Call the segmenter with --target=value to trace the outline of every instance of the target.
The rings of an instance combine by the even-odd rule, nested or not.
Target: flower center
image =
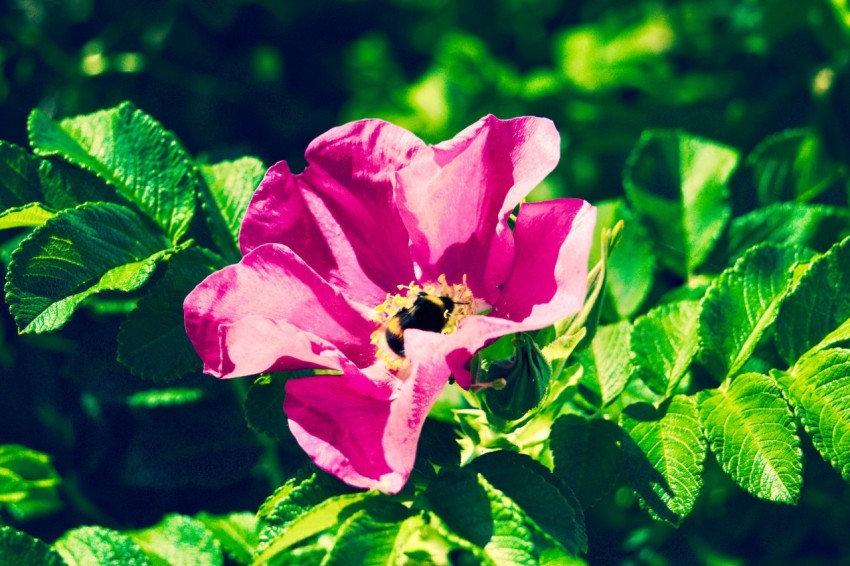
[[[477,312],[479,304],[467,286],[465,275],[461,284],[448,284],[445,275],[440,275],[436,282],[421,284],[413,283],[398,286],[400,293],[388,294],[384,302],[375,307],[372,319],[379,325],[371,335],[371,342],[376,345],[376,357],[383,360],[389,369],[398,369],[406,365],[403,334],[405,330],[410,328],[449,334],[456,330],[461,320]]]

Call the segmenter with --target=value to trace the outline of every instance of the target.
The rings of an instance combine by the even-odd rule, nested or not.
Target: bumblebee
[[[387,344],[392,351],[401,356],[405,356],[403,334],[406,329],[417,329],[426,331],[439,332],[445,327],[455,307],[455,303],[450,297],[430,295],[424,292],[420,292],[414,301],[411,307],[401,309],[386,322],[385,336]]]

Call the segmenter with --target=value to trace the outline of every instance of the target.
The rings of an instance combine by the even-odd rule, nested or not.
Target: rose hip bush
[[[112,466],[135,496],[133,507],[112,506],[108,473],[97,495],[47,455],[17,442],[0,445],[1,558],[8,563],[331,563],[582,563],[596,535],[585,514],[614,501],[661,524],[686,523],[714,467],[748,496],[774,505],[799,503],[805,464],[840,481],[850,480],[850,279],[846,177],[810,132],[798,129],[767,138],[750,153],[681,131],[649,130],[640,137],[624,169],[625,197],[591,204],[575,197],[536,202],[534,190],[557,165],[562,149],[557,127],[546,118],[485,118],[435,146],[388,122],[364,119],[321,133],[305,152],[308,167],[295,175],[284,161],[269,168],[253,157],[214,163],[189,155],[174,135],[132,104],[56,121],[37,109],[28,121],[31,150],[0,141],[0,229],[5,229],[6,299],[26,353],[51,348],[68,358],[62,375],[79,389],[79,413],[61,426],[78,432],[124,426],[131,433],[119,447],[78,439],[88,482]],[[72,505],[71,527],[42,540],[27,533],[26,525]],[[209,495],[203,510],[186,505],[180,495],[197,490]],[[746,207],[732,197],[742,185],[758,192]],[[31,362],[34,383],[48,383]]]

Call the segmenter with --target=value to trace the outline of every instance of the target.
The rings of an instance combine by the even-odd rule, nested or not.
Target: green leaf
[[[509,497],[542,529],[560,543],[572,555],[587,551],[587,540],[582,510],[574,495],[567,485],[541,464],[526,455],[506,450],[501,450],[485,454],[472,462],[467,468],[483,475],[491,485]]]
[[[116,531],[97,526],[85,526],[68,531],[54,543],[54,548],[69,566],[109,565],[116,566],[147,566],[151,564],[144,552],[130,537]]]
[[[605,291],[605,306],[613,309],[617,318],[627,318],[634,314],[646,299],[653,285],[654,275],[655,252],[645,229],[635,214],[621,199],[596,203],[597,215],[595,242],[590,258],[599,258],[598,245],[602,228],[612,229],[620,220],[624,221],[623,234],[616,248],[612,250],[608,261]]]
[[[15,207],[19,207],[34,202],[41,201],[43,197],[38,176],[39,160],[22,148],[0,139],[0,211]]]
[[[167,516],[155,526],[144,530],[132,531],[127,533],[148,557],[151,566],[168,566],[174,564],[190,564],[198,566],[220,566],[224,562],[220,543],[202,522],[187,516],[173,514]]]
[[[0,564],[17,565],[60,566],[65,566],[65,563],[60,555],[43,542],[25,533],[8,526],[0,526]]]
[[[308,370],[301,372],[278,373],[267,375],[262,375],[256,379],[249,389],[245,400],[244,413],[248,425],[254,430],[277,440],[292,439],[286,416],[283,412],[283,403],[285,395],[285,383],[291,378],[316,374],[315,372]]]
[[[424,495],[429,509],[437,515],[451,531],[464,538],[483,550],[487,557],[495,564],[537,564],[539,550],[536,546],[532,529],[521,509],[509,498],[495,488],[479,474],[475,474],[468,470],[444,470],[436,480],[429,485]]]
[[[0,213],[0,230],[14,228],[39,226],[43,224],[48,220],[54,217],[56,213],[49,209],[44,207],[41,203],[34,202],[23,206],[10,208]]]
[[[238,512],[225,515],[212,515],[202,511],[195,518],[202,523],[215,537],[219,541],[227,555],[240,564],[249,565],[252,561],[252,555],[258,543],[259,526],[257,517],[253,513],[245,512]]]
[[[631,345],[633,357],[632,363],[636,370],[635,379],[640,379],[660,399],[673,394],[687,371],[698,349],[697,331],[699,302],[695,301],[679,301],[658,306],[636,320],[632,334]]]
[[[398,541],[404,541],[403,553],[410,564],[449,564],[461,566],[472,565],[478,566],[482,564],[495,566],[482,550],[463,538],[457,535],[436,515],[432,513],[423,513],[406,519],[399,530]],[[396,563],[405,563],[401,561]]]
[[[194,213],[195,192],[200,183],[200,175],[187,154],[174,135],[163,128],[158,122],[129,103],[124,103],[115,108],[54,122],[39,110],[33,110],[28,122],[30,143],[39,155],[58,155],[72,163],[99,175],[116,188],[119,194],[133,203],[157,222],[175,243],[186,233]]]
[[[776,322],[776,344],[780,354],[789,365],[793,364],[804,354],[817,345],[832,332],[842,326],[850,317],[850,280],[847,276],[850,271],[850,236],[834,246],[825,254],[814,260],[806,272],[802,275],[780,310]]]
[[[352,493],[353,489],[327,474],[314,474],[306,478],[293,478],[279,488],[264,501],[257,514],[262,523],[258,552],[271,556],[286,549],[312,534],[311,530],[318,527],[321,531],[329,524],[334,525],[333,516],[346,506],[372,495],[362,492]],[[318,508],[324,501],[332,501],[320,510],[314,518],[322,521],[322,525],[312,525],[302,520],[304,516]],[[289,529],[297,521],[301,521],[301,529]],[[286,539],[279,539],[279,535],[287,535]],[[334,499],[350,495],[350,498]],[[274,551],[269,547],[276,544]]]
[[[206,393],[204,389],[200,387],[172,387],[170,388],[145,390],[134,393],[126,398],[127,405],[132,408],[153,408],[186,405],[191,405],[205,398]]]
[[[258,549],[262,549],[254,561],[262,563],[272,559],[300,542],[340,524],[344,518],[344,513],[351,513],[354,508],[349,508],[355,505],[361,503],[372,497],[383,497],[372,492],[363,492],[331,497],[306,509],[295,518],[287,522],[284,528],[279,529],[273,539],[269,538],[266,530],[261,533],[265,542]]]
[[[841,475],[845,480],[850,481],[850,350],[839,348],[818,351],[804,357],[787,373],[778,372],[776,377],[817,450]]]
[[[796,247],[807,246],[816,249],[826,249],[835,242],[836,235],[846,231],[850,222],[850,214],[844,209],[828,206],[791,203],[779,203],[758,209],[732,220],[724,246],[724,262],[731,262],[738,259],[751,248],[762,243],[771,243]]]
[[[140,287],[153,272],[157,262],[169,253],[169,242],[149,229],[146,223],[132,210],[116,204],[95,203],[64,211],[34,231],[13,254],[7,277],[6,298],[21,333],[40,333],[58,329],[66,322],[84,299],[96,293],[107,290],[131,291]]]
[[[202,165],[201,169],[205,182],[201,187],[199,195],[211,234],[217,246],[227,255],[236,258],[240,257],[238,241],[240,227],[249,202],[265,171],[262,162],[252,157],[244,157],[234,161],[227,161],[212,165]]]
[[[723,469],[744,489],[759,498],[777,502],[794,503],[798,500],[802,481],[802,453],[793,415],[773,380],[763,374],[745,373],[736,377],[728,387],[702,391],[697,395],[699,413],[712,451]]]
[[[131,312],[121,327],[118,339],[118,359],[130,369],[133,374],[156,383],[169,383],[190,373],[201,371],[202,365],[189,340],[184,327],[183,302],[187,294],[207,276],[224,265],[224,261],[215,254],[202,248],[193,247],[176,254],[169,262],[165,276],[157,282],[139,302],[136,309]]]
[[[57,488],[61,481],[51,462],[51,458],[46,454],[22,446],[10,444],[11,445],[0,445],[0,506],[12,517],[18,521],[24,521],[51,514],[62,507]]]
[[[588,388],[595,394],[599,396],[601,406],[605,406],[614,400],[622,391],[627,381],[631,368],[629,353],[630,349],[630,338],[632,327],[628,320],[598,327],[596,334],[587,349],[581,350],[577,353],[575,359],[581,363],[584,369],[581,380],[581,384]]]
[[[846,183],[838,168],[828,157],[825,148],[815,133],[807,129],[786,130],[767,138],[758,145],[745,161],[745,166],[751,173],[758,204],[764,205],[785,201],[808,202],[828,190],[839,193],[846,198]]]
[[[647,131],[641,136],[627,162],[624,174],[624,184],[628,198],[643,220],[656,244],[659,260],[670,269],[681,275],[690,275],[704,262],[721,234],[731,214],[727,182],[738,161],[738,152],[731,148],[681,132],[661,131]]]
[[[764,334],[773,323],[793,281],[791,270],[801,258],[802,250],[766,244],[754,248],[717,278],[707,292],[702,302],[699,315],[700,358],[716,379],[720,381],[739,372],[750,357]]]
[[[591,507],[616,485],[623,468],[623,455],[620,446],[621,430],[613,423],[604,419],[588,419],[575,415],[563,415],[554,422],[551,430],[549,444],[554,458],[554,473],[571,488],[585,509]]]
[[[404,545],[412,533],[403,528],[405,522],[414,512],[398,503],[383,502],[379,505],[375,505],[356,511],[341,524],[337,531],[333,546],[323,564],[330,566],[336,565],[343,566],[354,564],[369,566],[391,566],[402,562]]]
[[[623,439],[630,485],[638,495],[642,504],[652,517],[676,525],[691,511],[702,486],[702,472],[706,449],[705,440],[702,435],[695,402],[692,397],[676,396],[657,409],[651,405],[641,403],[628,406],[621,415],[621,425],[628,436]]]
[[[38,175],[44,197],[43,201],[51,208],[57,210],[74,207],[85,202],[107,201],[122,204],[127,204],[117,196],[115,189],[109,186],[104,180],[92,173],[58,159],[41,159],[39,164]]]

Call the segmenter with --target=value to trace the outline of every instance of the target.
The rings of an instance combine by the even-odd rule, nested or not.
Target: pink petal
[[[361,371],[349,365],[341,376],[317,376],[287,381],[284,407],[292,433],[305,451],[317,465],[353,486],[380,490],[387,493],[397,493],[405,484],[413,468],[418,440],[425,418],[445,385],[449,374],[445,361],[438,357],[413,365],[406,379],[388,378],[381,363]],[[422,333],[427,343],[429,333]],[[431,337],[441,336],[430,332]]]
[[[362,303],[373,305],[382,302],[387,292],[414,279],[408,244],[408,234],[393,201],[394,172],[407,164],[416,153],[425,148],[425,144],[407,130],[379,120],[361,120],[332,129],[312,142],[305,153],[309,165],[301,175],[293,175],[284,161],[269,170],[250,203],[240,234],[240,243],[244,254],[264,243],[273,242],[285,244],[307,261],[324,278]]]
[[[508,275],[513,257],[513,238],[505,220],[509,213],[558,163],[560,148],[560,137],[552,122],[544,118],[526,117],[503,121],[490,115],[461,132],[453,139],[418,152],[407,167],[399,171],[397,197],[402,218],[410,234],[414,260],[422,268],[422,279],[433,280],[445,272],[450,283],[460,282],[465,273],[472,291],[492,304],[498,294],[497,288]]]
[[[516,259],[503,291],[489,316],[472,316],[461,321],[454,334],[442,335],[407,329],[404,334],[406,357],[413,362],[421,357],[443,356],[452,374],[460,386],[466,389],[474,382],[469,370],[469,363],[477,351],[501,336],[543,328],[580,310],[586,294],[587,264],[597,210],[584,201],[577,199],[562,199],[553,201],[523,204],[520,209],[514,233],[516,241]],[[414,337],[420,334],[435,336],[424,351],[417,350],[418,341]]]
[[[322,367],[338,369],[341,356],[365,365],[373,362],[375,349],[369,338],[376,325],[369,317],[369,309],[352,301],[324,280],[288,247],[277,244],[259,246],[237,263],[210,275],[191,292],[184,301],[184,317],[187,334],[204,363],[204,371],[219,377],[234,377],[268,371]]]
[[[518,321],[536,328],[545,327],[580,310],[586,295],[587,266],[596,218],[596,209],[585,201],[578,199],[559,199],[551,201],[524,204],[520,207],[514,231],[516,246],[515,260],[511,272],[493,309],[492,316]]]

